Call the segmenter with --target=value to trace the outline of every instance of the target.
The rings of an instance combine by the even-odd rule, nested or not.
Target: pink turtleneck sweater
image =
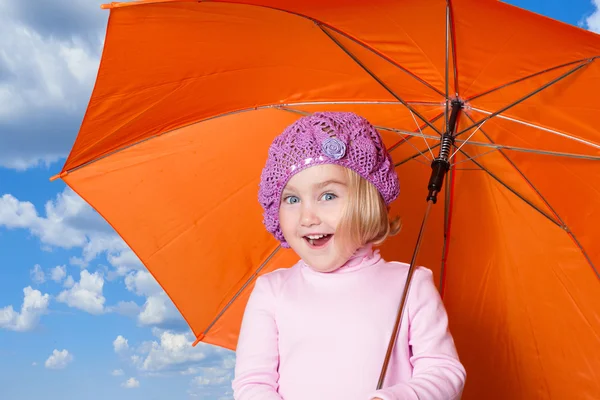
[[[317,272],[301,261],[289,269],[280,269],[259,277],[246,307],[236,352],[235,378],[232,383],[235,400],[369,400],[377,397],[386,400],[444,400],[459,399],[464,385],[466,373],[458,358],[454,343],[448,328],[446,312],[428,269],[418,268],[414,274],[401,327],[382,390],[375,391],[408,270],[408,264],[385,261],[368,246],[358,251],[344,266],[331,273]]]

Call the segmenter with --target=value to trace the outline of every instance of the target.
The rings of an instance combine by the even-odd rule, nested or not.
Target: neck
[[[350,257],[346,263],[339,268],[332,272],[344,272],[352,270],[359,269],[364,266],[364,264],[372,265],[379,260],[379,251],[374,252],[372,244],[368,244],[356,250],[354,254]]]
[[[377,263],[381,258],[378,250],[373,250],[372,244],[368,244],[356,250],[352,256],[340,267],[330,272],[320,272],[315,270],[305,263],[304,264],[309,270],[318,274],[329,275],[346,273],[356,271]]]

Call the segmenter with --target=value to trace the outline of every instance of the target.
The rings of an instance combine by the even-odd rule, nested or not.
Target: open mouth
[[[314,235],[310,235],[304,236],[305,241],[306,240],[310,247],[315,249],[322,248],[327,245],[327,244],[333,236],[333,234],[318,234]]]

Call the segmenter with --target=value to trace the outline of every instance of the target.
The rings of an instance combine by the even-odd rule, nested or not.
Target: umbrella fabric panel
[[[450,316],[451,329],[469,376],[464,398],[565,398],[592,399],[600,393],[597,350],[600,346],[600,299],[598,295],[598,280],[583,255],[574,248],[571,238],[562,230],[522,201],[515,201],[515,196],[486,174],[474,171],[464,171],[456,177],[455,198],[444,299]]]
[[[213,3],[191,3],[183,2],[118,8],[111,13],[105,47],[95,88],[79,134],[66,164],[67,170],[96,158],[153,136],[226,112],[249,109],[264,105],[303,101],[332,100],[353,100],[359,97],[371,100],[396,100],[309,20],[290,14],[264,8]],[[218,61],[218,67],[206,60]]]
[[[255,113],[241,113],[226,118],[227,122],[214,120],[191,126],[129,148],[75,171],[66,177],[66,181],[112,225],[134,251],[168,294],[194,330],[198,337],[229,300],[248,280],[255,271],[268,257],[278,244],[262,225],[262,210],[257,200],[258,181],[264,160],[255,153],[265,153],[272,138],[262,121],[268,120],[281,129],[295,119],[297,115],[277,110],[262,110]]]
[[[600,40],[597,34],[535,14],[499,1],[451,0],[455,36],[459,94],[466,99],[498,86],[564,63],[600,55]],[[584,97],[587,89],[582,87],[576,91]]]

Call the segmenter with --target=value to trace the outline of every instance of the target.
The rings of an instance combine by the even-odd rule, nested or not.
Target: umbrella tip
[[[193,342],[192,347],[195,347],[198,343],[204,339],[205,336],[202,332],[196,339],[194,343]]]
[[[66,171],[64,171],[62,172],[51,177],[50,177],[49,181],[53,182],[54,181],[60,178],[62,178],[68,174],[68,172]]]
[[[110,3],[105,3],[100,5],[100,8],[103,9],[110,9],[114,8],[119,7],[121,2],[112,2]]]

